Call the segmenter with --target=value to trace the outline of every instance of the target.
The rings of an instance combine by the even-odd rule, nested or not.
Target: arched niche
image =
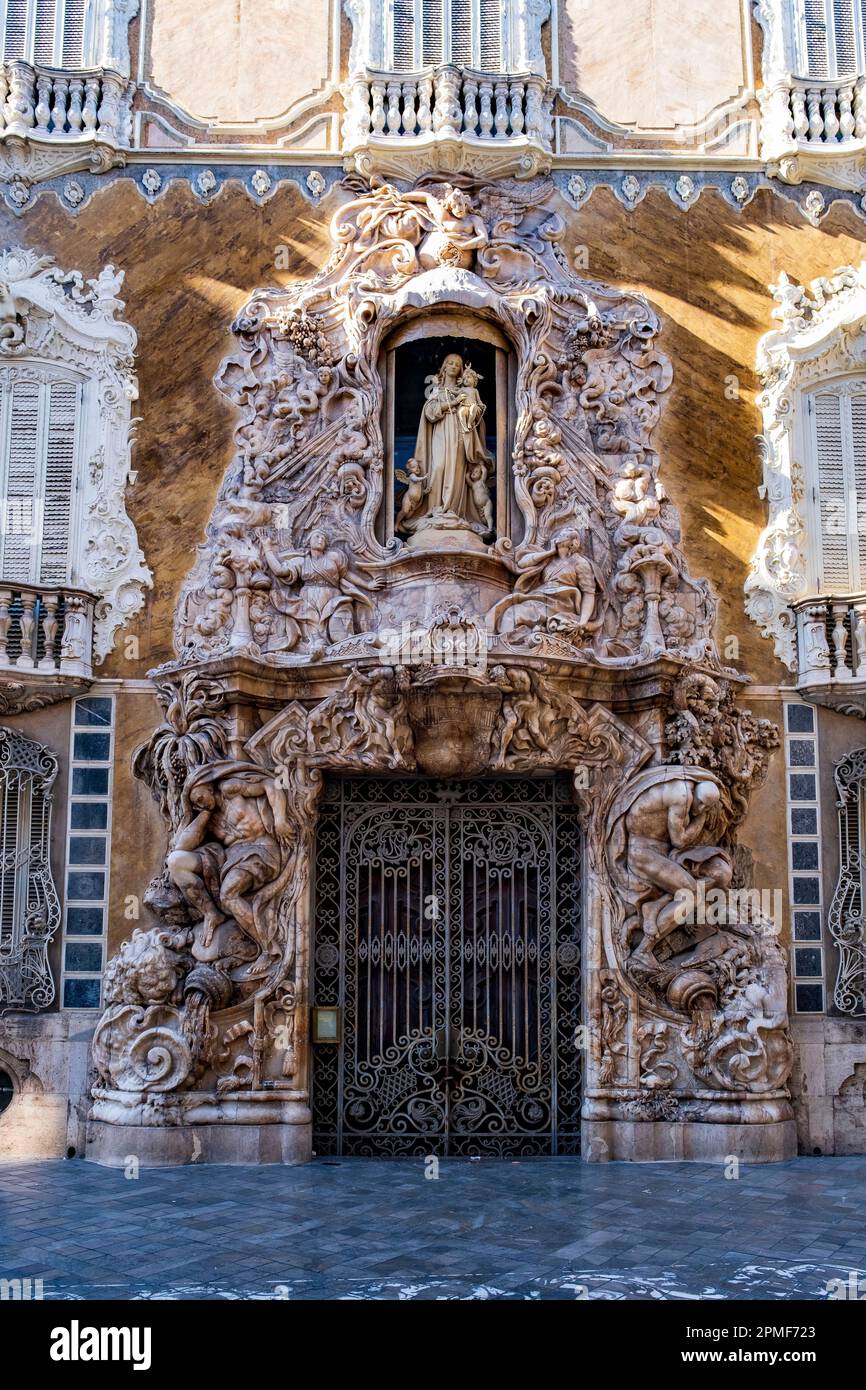
[[[395,537],[395,520],[403,487],[396,477],[396,469],[403,471],[412,451],[425,398],[425,379],[439,368],[447,353],[457,353],[480,374],[479,393],[485,405],[484,430],[488,449],[495,459],[495,473],[490,481],[494,507],[494,531],[486,540],[509,538],[516,542],[521,539],[523,520],[515,501],[511,463],[515,416],[514,404],[517,363],[513,345],[494,321],[460,307],[446,307],[405,318],[384,341],[379,364],[383,383],[382,434],[384,449],[384,479],[383,494],[376,534],[385,545]]]

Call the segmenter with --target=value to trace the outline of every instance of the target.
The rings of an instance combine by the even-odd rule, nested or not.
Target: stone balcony
[[[92,683],[94,596],[81,589],[0,583],[0,715],[43,707],[80,693]]]
[[[866,184],[866,75],[837,82],[820,83],[812,79],[787,78],[760,93],[762,113],[761,148],[769,173],[791,183],[813,180],[843,189],[862,189]]]
[[[0,182],[26,187],[38,181],[79,170],[101,172],[124,161],[131,133],[131,103],[134,86],[129,79],[107,69],[63,71],[16,60],[0,64]]]
[[[809,598],[792,605],[796,622],[797,690],[805,700],[866,719],[866,592],[855,595]]]
[[[343,124],[343,150],[346,169],[368,175],[375,173],[411,178],[428,171],[483,173],[490,177],[531,177],[549,168],[552,150],[552,88],[542,76],[533,73],[497,75],[451,66],[444,66],[411,73],[389,73],[368,71],[349,82],[343,90],[346,112]]]

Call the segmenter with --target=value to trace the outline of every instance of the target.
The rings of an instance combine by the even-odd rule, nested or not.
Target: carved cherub
[[[469,489],[476,507],[481,514],[488,531],[493,531],[493,505],[487,485],[488,474],[485,465],[478,463],[470,467],[468,475]]]
[[[406,490],[403,496],[400,510],[396,519],[396,528],[400,528],[404,521],[409,519],[419,507],[423,499],[424,493],[424,485],[427,480],[428,475],[420,461],[413,457],[407,460],[406,469],[395,469],[395,478],[406,485]]]

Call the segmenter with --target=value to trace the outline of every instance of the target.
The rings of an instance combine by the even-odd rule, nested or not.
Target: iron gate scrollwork
[[[368,1155],[576,1153],[580,1144],[581,1054],[576,1032],[580,1019],[580,833],[567,779],[483,780],[461,783],[346,778],[327,785],[321,808],[317,852],[313,1003],[343,1008],[342,1044],[314,1047],[313,1100],[315,1152]]]

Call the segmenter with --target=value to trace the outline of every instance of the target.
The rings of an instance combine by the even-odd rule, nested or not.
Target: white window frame
[[[501,30],[501,72],[532,73],[547,77],[547,72],[540,32],[551,14],[551,0],[500,0]],[[382,72],[393,71],[393,0],[344,0],[344,7],[352,23],[353,35],[349,61],[349,77],[353,78],[367,71]],[[480,0],[469,0],[473,9],[473,46],[480,60]],[[420,25],[420,3],[416,3],[415,22],[416,39]],[[444,9],[456,0],[442,0]]]
[[[851,462],[853,455],[853,441],[850,436],[850,408],[842,411],[842,429],[848,475],[845,480],[846,528],[850,584],[840,588],[824,576],[823,522],[821,512],[822,473],[814,398],[823,393],[837,395],[843,399],[856,393],[866,395],[866,364],[858,373],[819,381],[801,389],[797,403],[798,414],[804,422],[802,455],[806,481],[805,511],[807,524],[806,546],[807,558],[806,567],[809,589],[816,594],[847,594],[866,590],[866,565],[861,570],[858,541],[858,521],[861,516],[866,525],[866,496],[858,497]]]
[[[745,587],[747,613],[774,642],[776,655],[792,670],[797,670],[796,627],[790,605],[802,599],[819,596],[821,579],[820,527],[815,508],[816,490],[819,481],[808,402],[809,395],[835,382],[866,377],[866,259],[857,267],[844,267],[827,278],[814,280],[808,290],[783,275],[772,291],[778,307],[773,311],[781,326],[763,337],[758,345],[757,370],[765,385],[758,399],[763,417],[763,432],[760,439],[763,462],[763,483],[759,493],[769,504],[769,521],[760,536]]]
[[[838,38],[833,0],[823,0],[827,41],[827,74],[817,74],[810,72],[805,5],[805,0],[792,0],[795,12],[792,27],[794,36],[793,71],[795,75],[831,82],[866,72],[866,49],[864,45],[863,17],[858,0],[852,0],[853,30],[856,59],[854,71],[840,72],[837,55],[837,42]]]
[[[140,0],[88,0],[85,15],[83,38],[83,60],[80,69],[106,68],[128,77],[130,72],[130,58],[128,38],[129,23],[138,12]],[[65,8],[66,0],[57,0],[56,10],[53,60],[45,66],[60,68],[66,71],[79,70],[77,65],[64,64],[62,51]],[[27,0],[27,27],[24,56],[19,60],[34,64],[34,53],[37,0]],[[0,0],[0,53],[5,52],[5,38],[8,8],[8,0]]]
[[[480,69],[482,61],[481,42],[481,0],[439,0],[442,12],[442,32],[443,48],[439,63],[445,65],[452,63],[451,42],[452,33],[451,14],[456,5],[468,4],[471,12],[470,18],[472,42],[471,68]],[[500,22],[500,71],[510,70],[511,48],[511,19],[513,7],[509,0],[500,0],[499,10]],[[384,44],[385,64],[386,70],[396,69],[395,36],[394,27],[395,9],[394,0],[384,0]],[[414,38],[413,43],[415,56],[423,52],[423,34],[424,0],[413,0]],[[436,66],[415,61],[405,70],[418,70],[425,66]]]
[[[134,329],[120,317],[125,306],[117,296],[124,274],[109,266],[87,283],[78,271],[65,272],[29,249],[16,248],[0,254],[0,281],[7,289],[5,304],[0,310],[6,336],[0,338],[0,373],[45,379],[56,373],[81,382],[81,408],[70,519],[68,583],[100,598],[94,625],[94,659],[99,664],[113,647],[117,629],[144,605],[144,589],[153,584],[132,523],[126,512],[125,494],[131,471],[132,404],[138,397],[137,379],[132,368],[137,340]],[[5,497],[0,496],[4,516]]]
[[[769,88],[778,81],[793,77],[804,79],[814,78],[816,83],[832,83],[866,73],[866,38],[858,0],[853,0],[855,43],[857,56],[855,73],[845,73],[842,80],[838,75],[836,61],[836,34],[831,0],[824,0],[825,13],[828,17],[828,73],[826,77],[816,76],[809,71],[804,0],[754,0],[755,15],[764,35],[762,68],[765,86]]]

